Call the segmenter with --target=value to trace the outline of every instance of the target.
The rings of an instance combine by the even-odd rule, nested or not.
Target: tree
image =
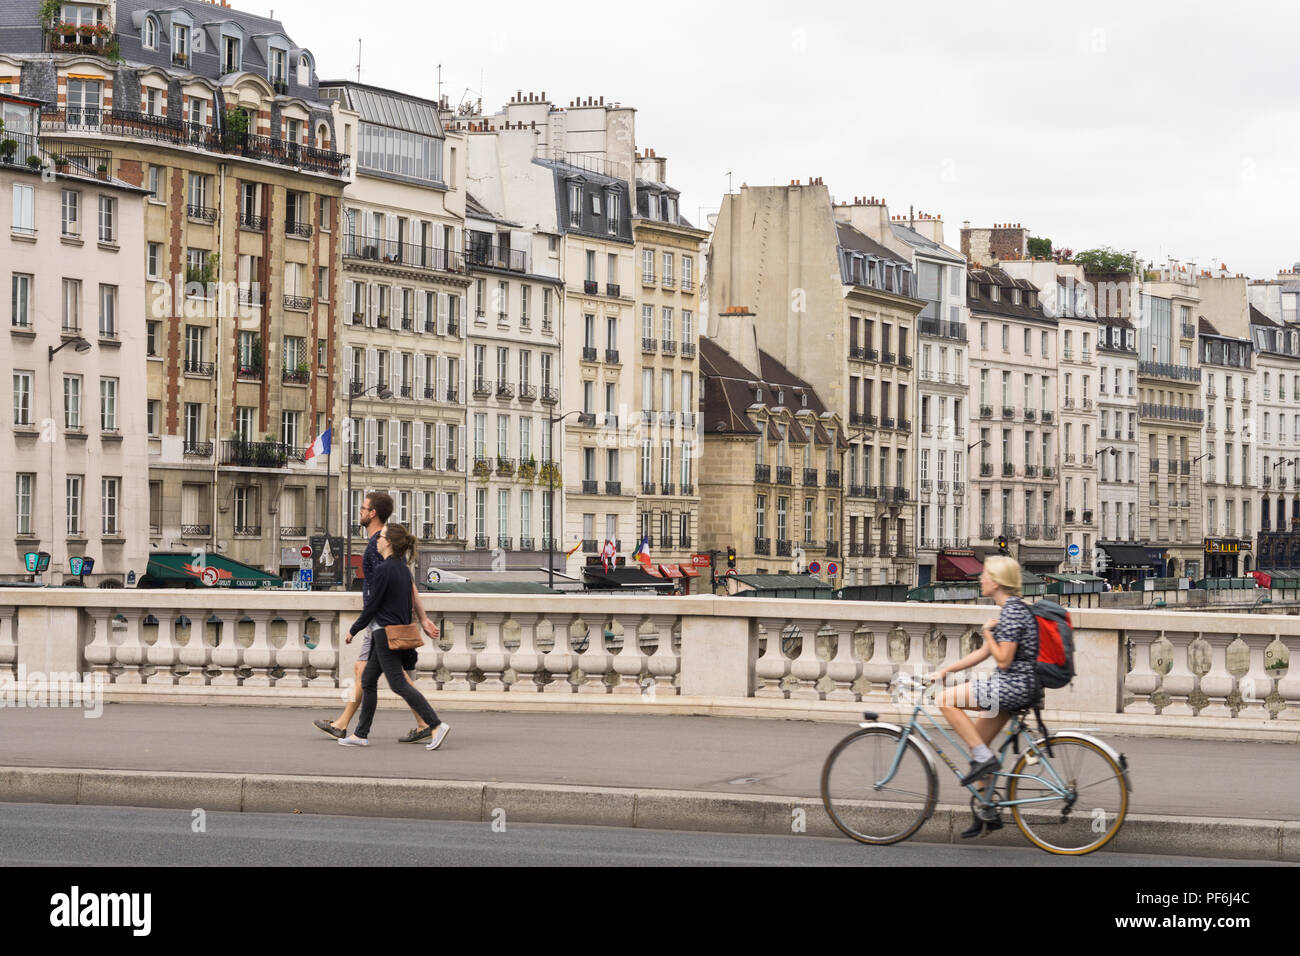
[[[1096,273],[1130,273],[1136,270],[1136,262],[1131,254],[1121,252],[1110,247],[1101,247],[1082,251],[1075,254],[1074,259],[1075,263],[1083,266],[1087,272]]]
[[[1050,238],[1032,237],[1028,239],[1027,248],[1028,254],[1033,258],[1050,258],[1052,254],[1052,242]]]

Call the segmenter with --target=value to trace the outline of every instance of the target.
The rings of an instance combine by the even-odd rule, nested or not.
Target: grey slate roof
[[[966,260],[959,254],[949,251],[942,246],[908,227],[899,223],[890,223],[891,231],[895,237],[913,247],[923,254],[931,258],[942,259],[957,264],[965,264]]]
[[[345,80],[320,82],[322,87],[342,89],[346,106],[358,112],[363,121],[397,129],[438,138],[443,138],[444,134],[436,102],[396,91]]]

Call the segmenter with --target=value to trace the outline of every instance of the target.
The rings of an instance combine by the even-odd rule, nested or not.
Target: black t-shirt
[[[369,598],[374,572],[382,559],[377,547],[378,531],[370,537],[362,558],[363,588],[363,602]]]

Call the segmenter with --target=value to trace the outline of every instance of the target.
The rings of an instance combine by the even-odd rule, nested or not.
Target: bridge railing
[[[439,640],[419,649],[418,685],[433,695],[485,694],[508,703],[522,695],[638,696],[649,704],[748,701],[766,713],[849,712],[861,706],[897,714],[902,705],[890,699],[890,678],[899,671],[926,673],[955,662],[980,645],[979,627],[997,611],[991,606],[697,597],[536,596],[438,595],[425,603],[442,628]],[[186,697],[229,688],[222,696],[308,696],[347,688],[360,642],[343,643],[361,608],[358,594],[275,591],[4,589],[0,591],[0,678],[48,671],[100,675],[110,695]],[[1056,712],[1204,721],[1265,720],[1300,730],[1300,673],[1288,670],[1292,654],[1300,650],[1300,617],[1280,614],[1073,608],[1078,676],[1070,687],[1049,692],[1048,704]]]

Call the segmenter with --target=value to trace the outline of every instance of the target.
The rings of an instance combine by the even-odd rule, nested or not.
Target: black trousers
[[[403,671],[403,653],[389,649],[384,628],[377,628],[373,635],[372,651],[362,675],[363,698],[360,710],[360,719],[355,731],[357,737],[368,738],[377,705],[378,678],[382,670],[390,689],[399,695],[430,727],[435,727],[441,722],[427,700],[407,679]]]

